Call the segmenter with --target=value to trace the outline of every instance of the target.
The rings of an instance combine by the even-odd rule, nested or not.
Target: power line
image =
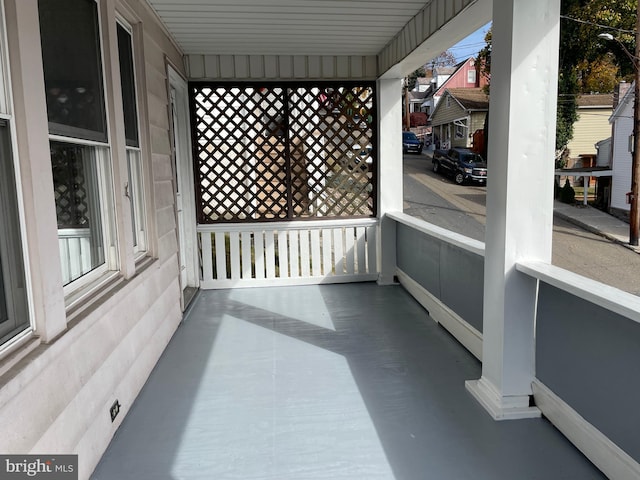
[[[627,30],[596,23],[564,15],[560,15],[561,18],[573,21],[575,22],[589,25],[625,33],[635,34],[636,32],[633,30]]]

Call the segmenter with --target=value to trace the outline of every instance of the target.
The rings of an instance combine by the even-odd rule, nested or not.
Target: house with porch
[[[412,0],[399,4],[371,1],[324,2],[125,0],[0,0],[0,223],[0,465],[0,469],[37,460],[49,466],[69,454],[79,478],[490,478],[640,478],[640,442],[637,434],[640,385],[632,366],[640,361],[640,303],[637,298],[551,265],[554,132],[560,14],[560,0]],[[493,20],[490,154],[492,171],[488,189],[485,245],[403,214],[401,80],[421,64]]]
[[[578,119],[574,124],[573,138],[568,143],[569,157],[568,168],[577,167],[594,167],[596,163],[596,156],[597,152],[596,145],[599,141],[607,139],[611,136],[611,127],[609,123],[609,118],[613,111],[613,94],[584,94],[577,97]]]
[[[473,147],[473,133],[484,128],[485,121],[489,106],[489,98],[482,88],[452,88],[444,90],[444,94],[430,117],[433,135],[442,148],[463,147]]]

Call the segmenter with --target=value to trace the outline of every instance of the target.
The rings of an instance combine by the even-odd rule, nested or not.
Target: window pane
[[[97,6],[95,0],[38,0],[46,95],[50,133],[106,142],[107,136],[104,103]]]
[[[105,263],[105,243],[101,207],[101,201],[105,203],[104,208],[108,208],[105,201],[100,193],[101,171],[96,147],[76,145],[59,142],[51,142],[51,151],[59,241],[64,283],[65,285]]]
[[[117,26],[118,40],[119,58],[123,105],[125,129],[126,143],[129,146],[139,146],[136,102],[134,69],[132,43],[132,37],[125,28],[118,24]]]
[[[22,249],[13,163],[7,126],[0,123],[0,345],[28,327],[29,323],[28,315],[27,298]]]

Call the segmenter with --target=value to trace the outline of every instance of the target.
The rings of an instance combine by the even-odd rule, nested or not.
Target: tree
[[[608,42],[597,37],[601,33],[611,33],[630,51],[634,50],[637,0],[619,0],[615,2],[608,0],[562,0],[561,7],[562,20],[560,34],[557,122],[556,127],[556,160],[558,166],[562,166],[567,155],[566,146],[573,136],[573,126],[579,117],[577,111],[577,97],[582,93],[610,93],[621,79],[633,80],[634,66],[618,42]],[[492,32],[490,28],[485,37],[485,45],[478,55],[477,62],[481,74],[490,79],[491,66]]]
[[[419,68],[410,74],[408,75],[406,83],[408,91],[412,91],[414,89],[417,82],[417,78],[421,78],[426,76],[426,72],[424,68],[423,67],[419,67]]]
[[[454,66],[458,63],[454,54],[450,50],[446,50],[435,57],[430,61],[425,64],[425,68],[431,67],[446,66]]]
[[[635,28],[637,0],[618,0],[614,2],[607,0],[563,0],[561,6],[562,21],[560,36],[560,61],[559,68],[561,72],[575,71],[578,93],[591,93],[594,80],[589,73],[598,65],[616,65],[619,71],[599,71],[602,86],[615,85],[620,78],[633,76],[634,70],[633,65],[618,42],[608,42],[597,37],[602,33],[610,33],[630,51],[634,50],[635,36],[633,32]],[[607,93],[613,90],[603,91],[599,93]],[[603,79],[606,74],[609,79]]]
[[[485,45],[478,53],[476,60],[476,64],[480,75],[484,76],[487,80],[487,84],[484,88],[486,94],[489,95],[490,74],[491,62],[492,40],[492,27],[487,32],[484,37]]]

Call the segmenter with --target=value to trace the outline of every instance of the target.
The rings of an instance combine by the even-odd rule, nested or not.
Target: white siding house
[[[609,121],[613,128],[612,137],[612,152],[611,166],[613,171],[611,193],[611,201],[610,206],[612,210],[627,212],[630,210],[630,206],[627,202],[627,194],[631,189],[631,176],[632,156],[631,152],[633,128],[633,119],[634,87],[628,89],[612,114]]]

